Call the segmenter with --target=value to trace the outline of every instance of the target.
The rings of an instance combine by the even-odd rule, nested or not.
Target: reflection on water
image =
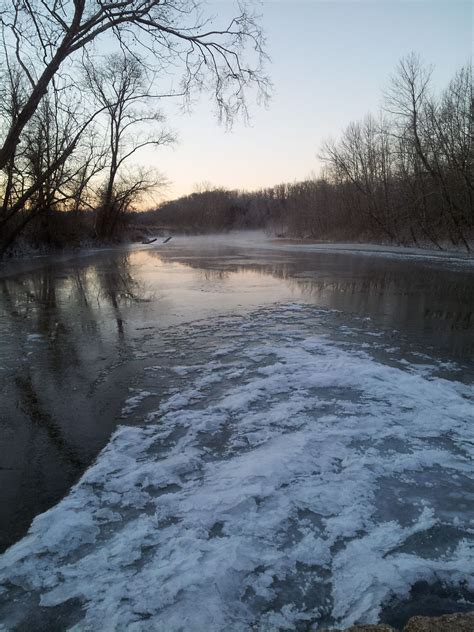
[[[0,544],[3,548],[23,533],[34,515],[57,501],[78,477],[104,444],[115,424],[115,416],[119,410],[121,395],[114,384],[107,384],[103,379],[108,373],[108,367],[126,355],[127,346],[121,306],[140,300],[140,289],[131,274],[128,256],[123,254],[110,261],[103,261],[101,266],[78,264],[65,271],[61,266],[49,265],[25,276],[0,278],[0,391],[0,489]]]
[[[0,272],[0,548],[4,548],[25,533],[33,516],[55,503],[69,488],[104,445],[120,418],[120,411],[150,353],[159,354],[160,332],[184,322],[280,301],[298,300],[372,318],[373,325],[399,331],[408,341],[432,348],[442,357],[455,357],[468,365],[474,352],[474,274],[471,268],[460,272],[428,263],[382,259],[347,254],[244,250],[237,247],[193,248],[193,241],[177,240],[164,250],[114,251],[63,262],[51,260],[35,270],[19,274]]]
[[[250,271],[284,280],[295,296],[314,304],[350,313],[371,317],[375,322],[401,331],[426,336],[426,343],[469,360],[474,350],[474,269],[452,270],[440,263],[377,258],[347,253],[259,253],[257,257],[242,258],[238,250],[215,254],[215,250],[190,256],[189,252],[182,253],[178,249],[152,255],[172,261],[184,262],[197,270],[204,279],[227,279],[233,274],[239,280],[243,273]]]

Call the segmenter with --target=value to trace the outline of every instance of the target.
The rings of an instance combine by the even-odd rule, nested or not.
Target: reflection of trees
[[[2,422],[0,429],[3,449],[0,453],[0,492],[0,549],[7,544],[12,535],[20,536],[35,513],[45,510],[62,495],[94,456],[99,447],[96,437],[107,436],[113,413],[100,418],[95,409],[106,404],[87,387],[96,382],[98,372],[115,363],[115,354],[121,355],[125,346],[125,334],[121,310],[125,304],[141,300],[142,289],[133,277],[127,256],[111,255],[107,261],[102,257],[99,263],[79,260],[70,268],[52,264],[27,274],[0,278],[0,335],[2,339],[1,355],[6,359],[0,378],[3,382],[0,404]],[[117,327],[119,344],[111,350],[109,345],[110,329],[106,323],[111,320]]]
[[[26,324],[30,333],[32,323],[35,332],[43,335],[47,340],[48,356],[49,360],[47,364],[52,379],[60,383],[65,365],[78,364],[78,355],[74,341],[67,336],[68,329],[64,324],[57,301],[55,276],[50,266],[39,271],[33,278],[26,279],[16,278],[0,280],[3,307],[6,316],[10,318],[13,337],[10,336],[11,356],[21,360],[26,358],[28,353],[24,329]],[[17,365],[17,370],[12,382],[15,389],[15,397],[19,407],[32,423],[45,430],[49,440],[61,456],[66,458],[74,467],[80,467],[81,463],[74,451],[62,435],[60,423],[45,408],[41,395],[41,389],[36,387],[34,378],[29,367],[24,362]]]
[[[199,269],[199,276],[202,280],[215,282],[216,281],[222,281],[228,279],[230,275],[230,272],[225,270],[207,269]]]
[[[100,296],[108,302],[112,306],[118,334],[120,338],[124,338],[124,323],[120,307],[121,303],[128,302],[139,302],[144,299],[140,297],[140,284],[132,277],[131,268],[128,255],[126,254],[118,258],[115,258],[105,270],[98,272],[97,279],[100,289]]]
[[[223,251],[215,247],[203,248],[191,258],[188,250],[181,258],[175,249],[171,254],[164,251],[152,253],[163,260],[171,260],[198,270],[202,279],[209,280],[228,278],[232,273],[253,272],[285,280],[291,288],[310,300],[328,307],[350,312],[379,313],[397,326],[416,321],[429,325],[443,320],[450,330],[466,330],[474,325],[474,286],[471,276],[440,268],[431,268],[413,261],[404,261],[337,253],[319,253],[275,254],[266,252],[257,254],[259,261],[252,261],[251,256],[236,248],[229,248]],[[248,262],[242,264],[242,258],[247,258]]]
[[[28,417],[32,423],[45,430],[49,440],[57,450],[61,457],[68,461],[76,469],[82,468],[84,464],[74,449],[67,441],[63,435],[60,424],[56,421],[50,413],[45,410],[37,390],[34,385],[31,374],[28,370],[26,374],[18,375],[15,379],[17,390],[19,407]]]
[[[121,319],[120,306],[125,303],[146,300],[142,297],[143,289],[132,275],[128,255],[111,258],[103,271],[102,266],[90,265],[78,266],[64,274],[59,268],[51,265],[23,277],[9,277],[0,280],[3,308],[10,319],[27,319],[37,333],[45,335],[52,349],[59,340],[70,365],[74,345],[67,349],[63,347],[70,342],[67,335],[69,327],[66,323],[73,317],[73,322],[90,335],[98,332],[96,309],[106,306],[112,307],[116,318]],[[58,301],[58,292],[61,296]]]
[[[4,315],[9,322],[12,334],[11,343],[15,348],[10,357],[24,357],[26,353],[25,342],[28,335],[39,334],[46,343],[46,352],[41,365],[51,371],[51,376],[60,386],[64,376],[73,364],[78,367],[82,364],[80,349],[94,338],[100,338],[97,310],[104,306],[112,307],[120,338],[124,337],[123,320],[120,307],[123,303],[140,301],[141,285],[133,278],[127,254],[111,259],[104,272],[99,265],[78,266],[67,274],[62,273],[60,268],[50,265],[28,275],[0,279],[0,293]]]

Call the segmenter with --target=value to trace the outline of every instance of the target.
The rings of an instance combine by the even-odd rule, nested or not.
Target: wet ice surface
[[[7,551],[1,562],[0,617],[7,629],[23,625],[36,629],[203,630],[306,630],[330,623],[377,622],[385,605],[408,598],[411,588],[421,582],[440,586],[460,600],[471,600],[474,589],[474,470],[474,387],[454,361],[447,363],[417,349],[401,351],[402,340],[361,317],[343,315],[300,302],[254,309],[239,316],[225,315],[164,330],[159,341],[152,333],[138,352],[149,359],[125,399],[122,416],[138,412],[145,401],[149,410],[138,424],[121,426],[76,486],[60,503],[34,520],[29,535]]]

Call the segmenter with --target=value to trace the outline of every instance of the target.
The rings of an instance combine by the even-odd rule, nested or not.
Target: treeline
[[[472,67],[467,65],[459,70],[441,94],[434,94],[431,88],[431,73],[413,53],[400,62],[385,95],[382,112],[378,117],[367,115],[364,120],[350,124],[337,140],[326,142],[319,155],[325,164],[324,175],[318,179],[280,185],[252,193],[218,190],[201,192],[164,204],[149,218],[169,228],[199,232],[226,230],[234,228],[267,228],[281,235],[329,240],[373,240],[405,245],[429,245],[441,249],[447,244],[470,249],[474,235],[473,191],[474,187],[473,158],[474,108],[473,101]]]
[[[0,3],[0,48],[0,256],[24,238],[30,243],[59,246],[86,239],[113,240],[122,232],[130,210],[163,183],[163,177],[155,171],[138,167],[134,161],[143,147],[157,147],[174,141],[156,105],[164,96],[189,100],[194,91],[204,90],[214,98],[220,118],[229,123],[238,113],[245,112],[247,90],[254,87],[265,99],[268,83],[262,65],[265,59],[261,29],[257,18],[245,3],[239,3],[237,17],[220,27],[217,19],[206,15],[205,3],[198,0],[60,0],[56,1],[31,0]]]
[[[182,233],[195,234],[226,231],[238,229],[263,229],[271,224],[274,216],[272,208],[261,203],[259,199],[259,193],[250,193],[220,188],[209,188],[162,204],[157,210],[134,214],[134,223],[144,226],[153,226],[165,230],[177,231]]]
[[[263,228],[280,235],[327,240],[366,240],[443,247],[450,244],[470,250],[474,236],[473,177],[473,136],[474,118],[472,66],[462,67],[440,93],[433,92],[430,70],[413,54],[401,61],[386,92],[381,113],[350,124],[337,140],[326,142],[319,152],[325,168],[319,179],[280,185],[254,192],[209,189],[163,204],[152,213],[129,213],[165,181],[157,171],[137,167],[133,162],[141,148],[162,146],[174,141],[156,104],[164,95],[157,91],[157,71],[165,64],[182,64],[183,82],[180,97],[189,97],[193,89],[211,86],[222,117],[228,121],[245,107],[245,88],[253,84],[265,94],[266,80],[261,69],[261,31],[250,15],[235,28],[217,31],[213,37],[199,31],[199,20],[194,27],[199,46],[189,51],[188,26],[168,34],[165,19],[179,20],[184,4],[192,14],[200,4],[190,0],[168,0],[166,16],[159,0],[144,2],[150,26],[146,35],[130,44],[127,36],[138,31],[143,17],[132,0],[102,3],[108,10],[97,9],[94,0],[63,0],[60,11],[47,12],[47,3],[13,3],[4,7],[0,28],[4,44],[0,49],[0,257],[22,239],[35,246],[44,244],[59,247],[92,240],[111,241],[130,229],[131,222],[140,229],[153,226],[185,232],[200,232]],[[107,32],[118,46],[116,52],[102,57],[92,43]],[[240,54],[245,41],[258,53],[244,66]],[[223,65],[203,63],[218,52]],[[195,70],[208,68],[209,76]],[[145,64],[139,52],[148,54]],[[227,73],[230,63],[236,73]]]

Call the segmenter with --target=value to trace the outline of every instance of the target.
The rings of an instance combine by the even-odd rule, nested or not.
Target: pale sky
[[[172,183],[165,194],[168,199],[192,192],[198,183],[206,181],[214,185],[249,190],[302,179],[318,173],[320,166],[317,154],[322,142],[330,136],[336,136],[351,121],[362,117],[369,111],[377,112],[382,99],[382,92],[400,58],[413,51],[435,67],[433,78],[435,85],[444,86],[457,69],[472,57],[473,37],[473,3],[460,0],[308,0],[304,1],[264,0],[260,11],[267,38],[267,51],[271,57],[268,72],[274,85],[274,91],[268,108],[259,107],[250,100],[251,121],[249,126],[238,120],[230,133],[217,123],[212,104],[203,96],[189,115],[168,103],[166,110],[169,125],[176,131],[180,141],[172,148],[162,148],[142,156],[141,162],[157,166]],[[228,15],[232,1],[208,2],[211,13]]]

